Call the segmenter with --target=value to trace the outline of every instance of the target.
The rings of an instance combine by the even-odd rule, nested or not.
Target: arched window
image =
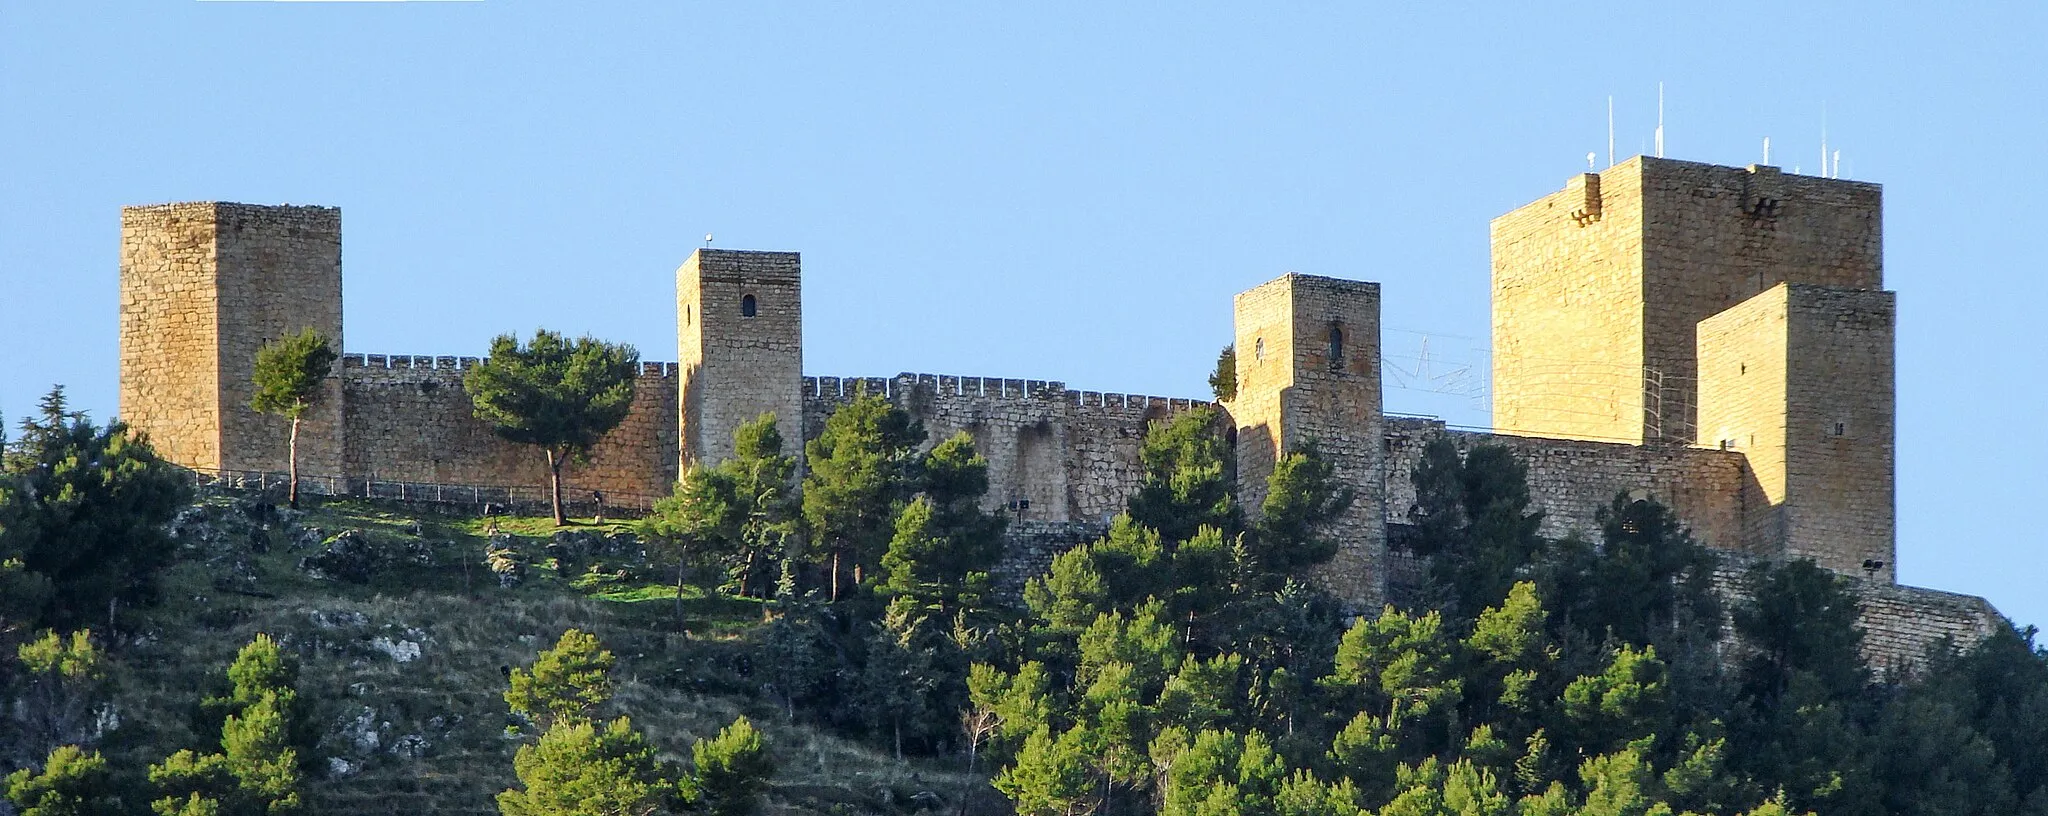
[[[1333,321],[1330,325],[1328,338],[1329,348],[1329,368],[1334,371],[1343,369],[1343,332],[1339,324]]]
[[[757,316],[757,302],[755,296],[751,294],[747,294],[743,296],[741,303],[741,312],[743,317],[751,318]]]

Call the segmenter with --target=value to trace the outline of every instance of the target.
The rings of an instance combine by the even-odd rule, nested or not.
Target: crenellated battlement
[[[891,400],[914,391],[922,393],[926,398],[949,399],[953,398],[1065,403],[1081,410],[1149,416],[1175,414],[1199,407],[1215,407],[1216,403],[1198,399],[1069,389],[1060,381],[914,373],[905,372],[889,378],[860,377],[806,376],[801,379],[804,400],[837,404],[849,401],[864,393],[878,394]]]
[[[342,376],[369,377],[385,372],[406,372],[411,375],[423,372],[458,376],[481,363],[483,359],[476,357],[441,355],[407,355],[348,353],[338,357]],[[678,364],[665,362],[640,362],[636,376],[642,379],[675,379],[679,375]]]

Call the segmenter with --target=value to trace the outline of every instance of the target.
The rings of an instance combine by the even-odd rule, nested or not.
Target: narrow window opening
[[[1254,353],[1255,361],[1262,361],[1264,349],[1263,337],[1255,339]]]
[[[1835,422],[1833,428],[1833,435],[1837,437],[1841,437],[1845,435],[1846,431],[1846,423],[1842,422]]]
[[[1745,363],[1740,363],[1739,372],[1740,375],[1746,375],[1747,371],[1746,361]]]
[[[685,304],[684,313],[684,325],[688,326],[692,324],[693,308],[690,304]]]
[[[1329,327],[1329,368],[1334,371],[1340,371],[1344,368],[1343,357],[1343,332],[1339,324],[1333,321]]]
[[[757,302],[755,296],[751,294],[747,294],[743,296],[741,303],[741,313],[743,317],[751,318],[757,316]]]

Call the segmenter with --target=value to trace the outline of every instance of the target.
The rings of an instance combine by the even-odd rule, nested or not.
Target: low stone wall
[[[345,466],[348,474],[392,481],[489,485],[546,485],[546,460],[537,448],[505,442],[474,417],[471,403],[461,384],[464,372],[478,363],[475,358],[351,354],[344,357],[341,374],[347,417]],[[564,473],[565,500],[584,501],[594,489],[616,499],[667,495],[676,479],[676,380],[674,363],[644,363],[638,377],[633,405],[626,419],[601,441],[584,464],[571,463]]]
[[[1552,539],[1574,534],[1597,539],[1596,513],[1622,491],[1653,498],[1671,508],[1702,543],[1720,550],[1740,547],[1743,514],[1742,497],[1747,475],[1741,453],[1679,446],[1647,446],[1456,431],[1435,419],[1389,417],[1386,426],[1388,461],[1386,477],[1388,523],[1407,523],[1416,498],[1411,476],[1425,446],[1432,438],[1447,437],[1463,451],[1484,443],[1508,447],[1527,468],[1532,505],[1546,514],[1540,532]]]
[[[1057,522],[1012,520],[1005,533],[1003,554],[992,574],[998,593],[1014,596],[1020,593],[1026,582],[1047,572],[1054,558],[1070,549],[1101,538],[1107,533],[1107,526],[1085,522]]]
[[[1988,601],[1980,597],[1907,586],[1844,575],[1859,600],[1857,626],[1864,631],[1862,651],[1866,663],[1883,679],[1909,676],[1926,662],[1930,649],[1945,638],[1958,650],[1970,649],[2009,623]],[[1713,584],[1731,615],[1735,606],[1752,598],[1748,577],[1765,559],[1737,553],[1721,553]]]
[[[965,430],[989,463],[989,488],[984,504],[990,510],[1002,509],[1019,521],[1101,523],[1120,512],[1140,478],[1139,451],[1149,422],[1212,404],[1199,400],[1069,390],[1062,382],[904,373],[892,378],[805,377],[803,383],[805,439],[817,436],[829,414],[861,393],[879,393],[923,423],[932,445]]]

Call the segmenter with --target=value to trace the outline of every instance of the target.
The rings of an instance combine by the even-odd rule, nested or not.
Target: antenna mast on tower
[[[1655,134],[1655,156],[1662,159],[1665,155],[1664,130],[1664,83],[1660,81],[1658,89],[1658,122]]]
[[[1613,95],[1609,95],[1607,109],[1607,159],[1609,167],[1614,164],[1614,128]]]

